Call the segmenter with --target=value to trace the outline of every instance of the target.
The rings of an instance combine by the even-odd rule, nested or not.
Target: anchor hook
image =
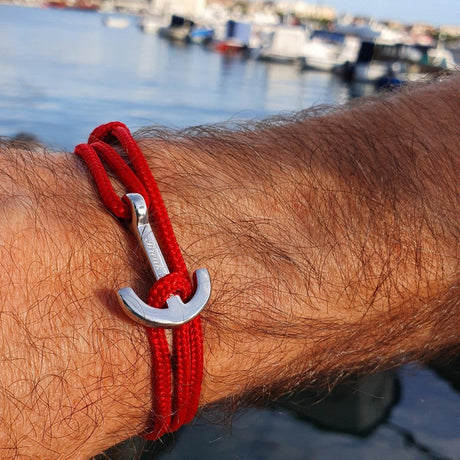
[[[131,287],[122,288],[118,292],[118,296],[121,307],[130,318],[148,327],[172,328],[189,322],[199,314],[209,300],[211,292],[211,284],[208,269],[202,268],[193,272],[196,280],[196,290],[193,296],[188,302],[184,303],[178,295],[173,295],[166,300],[167,308],[162,309],[154,308],[142,301]],[[156,280],[170,274],[170,272],[148,220],[148,208],[142,195],[135,193],[130,193],[125,195],[131,208],[132,221],[130,225],[146,255]]]

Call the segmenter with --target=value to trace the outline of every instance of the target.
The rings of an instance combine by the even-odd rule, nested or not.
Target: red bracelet
[[[125,220],[133,230],[145,253],[157,280],[152,286],[146,304],[129,288],[122,289],[118,292],[121,307],[132,318],[145,326],[152,352],[152,369],[153,407],[149,428],[142,436],[153,441],[166,433],[174,431],[194,418],[198,407],[203,373],[203,337],[199,313],[210,297],[210,281],[207,269],[199,269],[194,274],[196,289],[192,296],[193,287],[159,190],[143,154],[126,126],[118,121],[98,126],[90,135],[87,144],[76,145],[75,151],[86,163],[95,181],[102,200],[109,211],[119,218]],[[103,162],[114,172],[129,192],[121,199],[114,191]],[[171,355],[164,330],[165,327],[173,327],[173,351]],[[126,153],[128,160],[124,160],[110,144],[116,143]],[[156,240],[148,221],[148,213],[155,218]]]

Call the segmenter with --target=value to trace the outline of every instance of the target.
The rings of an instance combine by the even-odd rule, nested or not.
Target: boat
[[[256,56],[258,59],[281,62],[295,62],[303,54],[307,39],[306,29],[302,26],[282,25],[277,25],[270,30],[261,32],[260,40],[261,44]]]
[[[433,74],[457,69],[452,53],[440,44],[435,47],[427,45],[399,43],[388,43],[377,40],[375,41],[362,41],[356,61],[347,61],[337,69],[345,79],[350,81],[375,83],[390,76],[403,81],[416,80],[429,74]]]
[[[389,74],[398,75],[404,72],[401,63],[398,58],[399,54],[398,45],[382,45],[373,41],[363,41],[356,61],[350,71],[352,72],[349,77],[354,81],[364,83],[368,82],[375,83],[384,78]]]
[[[167,27],[161,27],[157,30],[160,37],[167,39],[171,41],[186,43],[190,42],[190,33],[194,25],[193,21],[184,17],[176,15],[172,15],[170,23]]]
[[[143,11],[138,21],[138,26],[143,33],[151,35],[157,34],[161,28],[165,28],[171,25],[171,15],[169,11],[167,3],[157,0],[147,0],[148,7]]]
[[[208,44],[213,40],[214,36],[214,29],[203,25],[194,25],[191,30],[189,36],[191,42],[197,44]]]
[[[99,10],[99,4],[97,4],[91,0],[79,0],[75,1],[57,0],[51,0],[44,3],[45,6],[49,8],[60,9],[65,9],[79,11],[95,11]]]
[[[214,43],[214,50],[224,54],[234,54],[247,53],[249,50],[249,44],[251,36],[251,24],[246,22],[240,22],[232,20],[228,20],[226,24],[225,37],[221,40]]]
[[[67,3],[65,1],[57,0],[53,0],[46,2],[45,5],[48,8],[60,9],[64,9],[68,7]]]
[[[122,16],[118,16],[111,15],[104,17],[102,21],[105,26],[110,28],[123,29],[127,28],[131,23],[130,19],[126,17]]]
[[[146,34],[150,34],[151,35],[159,33],[160,28],[164,28],[168,26],[171,20],[166,16],[152,14],[148,14],[141,17],[138,24],[139,28]]]
[[[428,48],[426,55],[427,55],[427,65],[433,67],[438,68],[443,70],[454,71],[458,69],[453,53],[445,47],[445,46],[440,40],[436,47],[432,47]]]
[[[336,67],[350,60],[355,60],[358,53],[361,42],[356,37],[348,36],[342,33],[325,30],[315,30],[306,42],[299,58],[299,62],[301,70],[305,70],[309,69],[323,71],[331,71]]]

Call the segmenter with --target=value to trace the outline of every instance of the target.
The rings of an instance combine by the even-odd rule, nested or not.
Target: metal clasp
[[[132,288],[128,287],[119,290],[118,295],[120,304],[125,313],[134,320],[148,327],[172,328],[187,323],[199,314],[210,298],[211,286],[209,273],[207,269],[203,268],[195,271],[194,275],[196,280],[196,290],[192,298],[185,304],[178,295],[171,296],[166,302],[168,308],[160,309],[152,307],[142,301],[136,294]],[[170,272],[148,220],[148,208],[142,195],[135,193],[131,193],[126,195],[131,207],[132,216],[131,227],[143,249],[153,272],[157,280],[169,274]]]

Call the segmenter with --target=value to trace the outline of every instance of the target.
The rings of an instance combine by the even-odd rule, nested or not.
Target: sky
[[[435,25],[449,24],[450,25],[460,25],[460,0],[316,0],[317,5],[329,5],[335,7],[339,13],[361,14],[374,17],[382,20],[389,19],[396,19],[406,23],[419,22],[426,22]],[[308,3],[314,3],[314,0],[308,0]]]

